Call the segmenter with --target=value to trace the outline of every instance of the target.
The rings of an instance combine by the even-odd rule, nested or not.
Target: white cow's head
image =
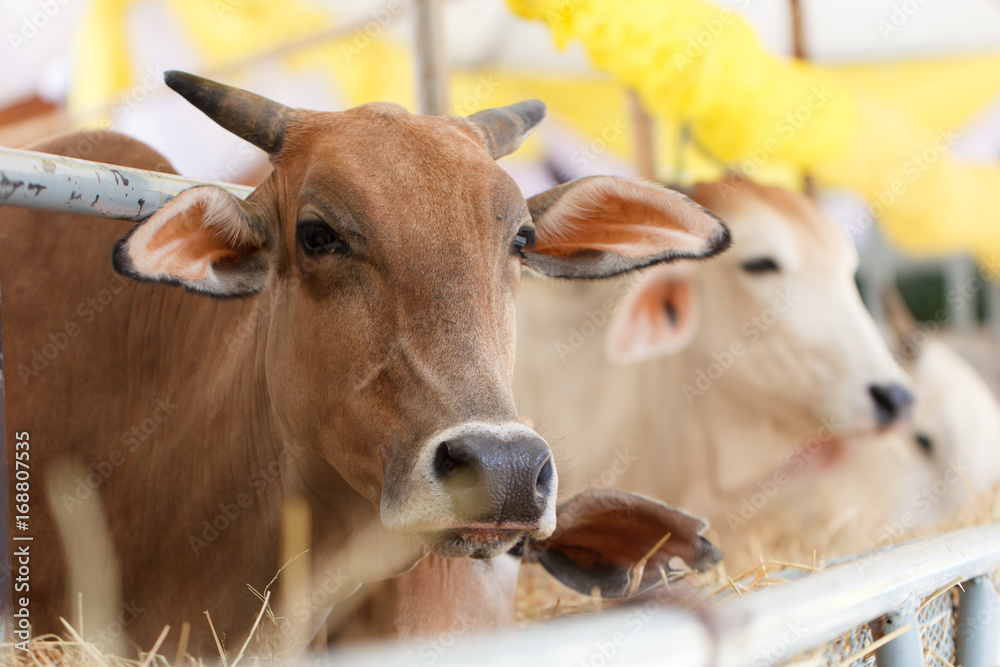
[[[861,301],[854,279],[858,256],[847,236],[805,197],[778,188],[764,187],[731,177],[720,182],[695,186],[693,198],[728,222],[734,237],[733,249],[709,263],[654,270],[627,296],[610,329],[606,346],[610,357],[621,362],[640,362],[683,353],[690,376],[678,387],[692,403],[700,401],[718,414],[717,422],[731,422],[725,466],[736,460],[754,460],[756,465],[779,462],[789,449],[817,434],[838,437],[879,431],[891,426],[905,413],[911,399],[906,380]]]
[[[936,488],[945,490],[934,497],[947,497],[946,509],[952,509],[965,495],[967,481],[974,492],[983,492],[1000,482],[1000,404],[983,378],[971,364],[939,340],[937,325],[923,326],[916,321],[897,292],[890,290],[885,295],[885,303],[894,336],[893,344],[904,369],[912,378],[914,396],[912,430],[908,435],[924,460],[929,463],[936,481],[944,481]]]

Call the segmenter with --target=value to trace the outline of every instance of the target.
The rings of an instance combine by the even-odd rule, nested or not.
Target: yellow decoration
[[[162,4],[171,10],[198,48],[205,68],[217,67],[311,34],[331,23],[331,16],[299,0],[284,0],[280,3],[269,0],[162,0]],[[135,35],[127,29],[128,12],[140,0],[92,0],[85,16],[76,47],[75,72],[68,103],[70,112],[88,124],[102,117],[100,124],[106,125],[110,104],[145,74],[133,70],[129,56]]]
[[[903,250],[922,255],[968,252],[984,257],[1000,252],[1000,226],[994,218],[1000,208],[1000,166],[959,165],[949,154],[958,124],[1000,92],[1000,58],[976,58],[977,68],[956,69],[952,63],[832,69],[779,59],[765,52],[746,23],[736,15],[701,0],[507,0],[512,9],[524,17],[547,21],[558,46],[579,38],[598,69],[611,73],[623,86],[637,90],[647,108],[672,129],[689,122],[698,143],[717,158],[757,179],[779,175],[778,165],[814,172],[823,185],[850,187],[870,201],[869,212],[883,224],[888,237]]]
[[[511,7],[523,16],[547,20],[560,47],[571,37],[581,39],[597,69],[613,74],[618,81],[639,93],[645,106],[657,115],[689,122],[695,137],[714,154],[725,161],[736,161],[755,151],[762,161],[787,160],[807,168],[842,153],[845,138],[854,130],[855,111],[849,95],[829,77],[806,64],[777,59],[764,51],[751,28],[735,13],[698,0],[674,1],[650,0],[508,0]]]

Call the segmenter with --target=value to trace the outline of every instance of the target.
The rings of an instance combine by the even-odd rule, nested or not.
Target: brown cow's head
[[[131,277],[181,284],[194,291],[222,297],[271,292],[271,311],[263,334],[262,364],[272,413],[290,437],[309,446],[361,494],[380,507],[384,527],[418,535],[429,550],[446,557],[489,557],[505,551],[526,533],[542,539],[555,528],[556,475],[547,444],[519,421],[510,388],[514,351],[514,303],[523,266],[551,277],[599,278],[682,257],[705,258],[728,246],[728,231],[714,216],[671,190],[616,178],[591,178],[564,185],[532,201],[533,216],[515,184],[495,160],[514,150],[545,114],[538,100],[481,112],[469,118],[416,116],[393,104],[374,103],[336,114],[290,109],[260,97],[182,73],[171,72],[166,82],[219,124],[269,152],[275,169],[244,202],[216,186],[199,186],[181,193],[120,241],[114,253],[115,268]]]

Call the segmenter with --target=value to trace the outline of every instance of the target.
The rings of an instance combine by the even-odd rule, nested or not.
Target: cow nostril
[[[535,488],[536,493],[540,496],[546,496],[550,491],[550,485],[553,477],[554,467],[550,453],[545,459],[536,473]]]
[[[875,404],[877,420],[881,426],[890,425],[902,416],[913,400],[912,394],[906,388],[899,384],[879,385],[874,384],[869,386],[869,392]]]
[[[474,487],[479,482],[479,475],[472,463],[473,458],[464,446],[446,441],[440,444],[435,453],[434,470],[438,477],[446,482],[449,487],[456,490],[466,489]]]

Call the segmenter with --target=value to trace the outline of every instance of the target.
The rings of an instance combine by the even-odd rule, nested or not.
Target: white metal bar
[[[171,198],[183,190],[206,183],[176,175],[110,165],[78,159],[4,147],[0,147],[0,205],[6,205],[99,217],[139,221],[147,217]],[[254,189],[246,186],[227,184],[217,184],[243,199]]]
[[[710,619],[719,643],[718,665],[745,665],[770,654],[780,645],[790,656],[830,641],[861,624],[894,612],[912,602],[928,596],[950,582],[992,572],[1000,567],[1000,525],[994,524],[957,531],[868,554],[860,554],[853,560],[788,585],[752,594],[714,608]]]
[[[959,594],[959,604],[957,612],[956,647],[956,655],[955,664],[965,667],[985,667],[996,664],[1000,654],[1000,602],[990,577],[983,576],[963,583],[964,591]]]
[[[922,667],[924,663],[923,649],[918,618],[916,601],[901,613],[891,614],[879,619],[871,624],[873,639],[878,640],[899,629],[909,627],[905,632],[875,650],[876,663],[877,667]]]
[[[957,579],[973,578],[1000,569],[1000,525],[994,524],[957,531],[857,557],[823,572],[777,587],[719,603],[696,615],[638,604],[598,615],[563,619],[529,631],[467,639],[445,638],[340,652],[311,660],[312,665],[352,665],[360,667],[388,664],[434,664],[438,667],[466,666],[499,667],[538,663],[547,667],[678,665],[766,665],[787,660],[800,653],[824,645],[844,633],[900,610],[916,611],[920,601]],[[916,624],[910,641],[920,635]]]
[[[547,667],[605,667],[609,666],[652,667],[708,667],[711,663],[711,639],[704,625],[693,615],[674,609],[654,609],[638,605],[634,608],[558,620],[532,629],[489,636],[461,636],[460,628],[434,639],[403,642],[375,647],[340,650],[309,661],[312,667],[349,665],[353,667],[382,667],[386,665],[415,665],[497,667],[523,667],[527,665],[543,665]]]

